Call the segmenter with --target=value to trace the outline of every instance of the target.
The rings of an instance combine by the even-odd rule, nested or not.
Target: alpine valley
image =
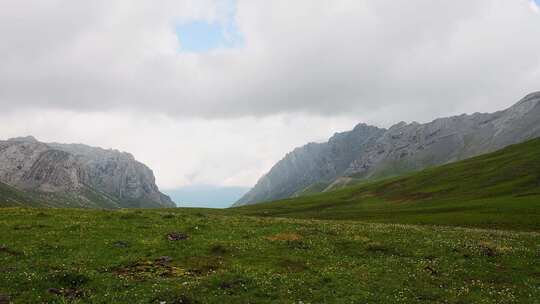
[[[498,150],[512,144],[520,143],[540,136],[540,91],[528,95],[508,109],[493,113],[477,113],[437,119],[426,124],[401,122],[387,129],[360,124],[350,131],[336,134],[325,143],[310,143],[289,153],[259,180],[257,184],[233,206],[240,206],[329,191],[362,181],[379,179],[400,175],[430,167],[449,163]]]

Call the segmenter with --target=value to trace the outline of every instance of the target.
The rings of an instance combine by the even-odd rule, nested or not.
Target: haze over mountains
[[[68,207],[97,207],[106,208],[135,207],[175,207],[173,201],[167,196],[160,192],[156,185],[153,172],[145,165],[135,160],[131,154],[114,150],[108,150],[77,144],[42,143],[30,136],[0,141],[0,182],[13,193],[18,193],[19,197],[17,201],[12,201],[11,204],[21,204],[43,206]],[[8,196],[2,195],[3,204],[10,204]]]
[[[437,119],[427,124],[401,122],[387,129],[360,124],[350,131],[336,134],[326,143],[310,143],[289,153],[258,181],[256,185],[233,206],[247,205],[297,196],[307,193],[328,191],[347,184],[352,180],[374,179],[398,175],[432,166],[444,164],[497,150],[507,146],[540,136],[540,92],[530,94],[508,109],[489,114],[485,113],[477,113]]]

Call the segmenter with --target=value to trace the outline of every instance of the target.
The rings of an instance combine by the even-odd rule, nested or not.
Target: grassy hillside
[[[540,213],[540,139],[487,155],[397,178],[353,186],[332,192],[254,206],[224,210],[202,209],[120,210],[0,208],[0,303],[324,303],[536,303],[540,296]],[[34,196],[0,184],[0,206],[15,205]],[[39,197],[49,205],[63,204],[75,206],[75,202],[52,201]],[[490,228],[474,229],[453,227],[449,225]],[[399,223],[430,224],[434,225],[403,225]],[[318,190],[314,187],[306,190],[306,194]],[[499,229],[525,230],[520,232]]]
[[[103,192],[98,191],[90,187],[85,187],[80,189],[80,193],[44,193],[28,191],[22,191],[0,182],[0,207],[41,207],[64,208],[101,208],[112,209],[119,208],[120,205],[127,206],[131,208],[140,208],[141,206],[158,207],[160,206],[151,202],[139,200],[125,201],[120,202],[115,198]]]
[[[238,214],[300,218],[341,219],[396,223],[449,225],[490,228],[540,231],[540,138],[525,143],[509,147],[494,153],[439,167],[429,169],[400,178],[395,178],[349,187],[336,191],[233,209],[229,211]]]
[[[350,222],[263,218],[223,215],[216,211],[183,209],[173,210],[124,210],[30,209],[8,208],[0,211],[0,302],[28,303],[435,303],[533,303],[540,298],[539,233],[533,233]]]
[[[0,207],[26,206],[33,206],[40,205],[36,202],[36,198],[29,194],[18,190],[10,186],[0,182]]]

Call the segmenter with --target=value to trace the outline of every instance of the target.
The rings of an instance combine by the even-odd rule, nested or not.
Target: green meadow
[[[352,303],[540,303],[540,139],[490,154],[400,177],[367,183],[358,183],[332,192],[306,195],[298,198],[226,210],[194,209],[98,210],[9,207],[0,209],[0,303]],[[8,205],[17,206],[17,197],[25,195],[10,188],[0,188]]]
[[[3,209],[0,218],[0,298],[9,299],[14,303],[535,303],[540,297],[540,234],[532,232],[523,232],[344,221],[270,218],[238,216],[203,210],[124,210],[116,211],[53,209],[14,209]]]

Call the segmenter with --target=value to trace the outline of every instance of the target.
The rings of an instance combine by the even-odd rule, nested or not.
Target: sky
[[[464,113],[496,111],[508,107],[530,92],[540,90],[540,5],[532,0],[467,0],[445,1],[421,0],[402,1],[388,0],[163,0],[158,3],[148,0],[41,1],[37,0],[0,0],[0,19],[4,25],[0,29],[0,138],[30,135],[47,142],[74,142],[127,151],[153,169],[159,188],[169,192],[200,187],[229,188],[250,187],[289,151],[308,142],[324,141],[334,133],[351,129],[360,121],[385,128],[400,121],[428,122],[438,117]]]

